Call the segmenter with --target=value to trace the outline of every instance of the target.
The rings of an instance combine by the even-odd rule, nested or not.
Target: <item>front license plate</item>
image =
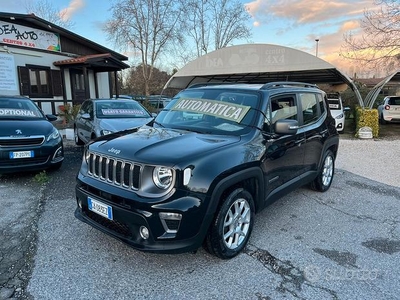
[[[113,219],[112,207],[101,202],[93,199],[93,198],[88,197],[88,206],[89,210],[98,214],[110,220],[114,220]]]
[[[17,151],[13,152],[10,152],[9,155],[10,159],[28,158],[30,158],[34,157],[34,151]]]

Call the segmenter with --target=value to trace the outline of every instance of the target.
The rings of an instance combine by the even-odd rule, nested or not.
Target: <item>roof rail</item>
[[[208,86],[219,85],[227,85],[238,84],[238,82],[204,82],[200,83],[196,83],[189,86],[186,88],[195,88]]]
[[[268,89],[285,86],[293,86],[311,88],[317,88],[319,87],[315,84],[306,83],[302,82],[281,81],[280,81],[276,81],[278,82],[270,82],[263,85],[260,89]]]

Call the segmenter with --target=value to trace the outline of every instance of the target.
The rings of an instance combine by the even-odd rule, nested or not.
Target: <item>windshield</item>
[[[341,103],[340,99],[328,99],[329,107],[332,110],[338,110],[342,109]]]
[[[0,98],[0,119],[10,119],[27,120],[42,119],[45,117],[40,110],[31,100],[22,98]]]
[[[197,90],[185,90],[178,94],[156,118],[156,123],[164,127],[193,131],[203,133],[222,134],[239,135],[250,131],[255,125],[256,112],[259,106],[259,96],[256,92],[246,91],[228,91],[225,89],[199,89]]]
[[[135,101],[126,101],[112,100],[110,101],[103,101],[96,103],[96,114],[97,118],[105,118],[109,119],[116,118],[149,118],[151,117],[145,108]]]

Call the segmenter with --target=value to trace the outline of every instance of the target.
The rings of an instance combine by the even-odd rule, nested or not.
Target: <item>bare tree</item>
[[[251,35],[251,29],[245,24],[251,17],[246,10],[243,4],[237,0],[192,0],[186,1],[184,0],[183,7],[186,17],[185,22],[187,34],[196,47],[196,53],[198,57],[209,52],[225,47],[237,40],[242,39],[249,39]]]
[[[144,95],[145,89],[145,83],[143,77],[140,75],[144,72],[142,71],[143,65],[137,65],[139,66],[134,66],[129,69],[129,73],[126,78],[126,93],[130,94],[139,95]],[[154,67],[153,70],[153,75],[150,82],[149,87],[149,95],[160,94],[166,82],[167,82],[171,75],[164,71],[159,70],[158,68]]]
[[[54,1],[44,0],[40,0],[35,2],[30,1],[26,1],[25,6],[27,13],[32,13],[41,18],[52,23],[57,25],[61,27],[70,29],[74,27],[75,23],[70,20],[67,16],[67,10],[60,9],[54,6]]]
[[[377,10],[365,10],[364,17],[361,21],[362,37],[356,38],[352,31],[344,35],[344,45],[342,46],[341,55],[346,58],[358,61],[365,67],[371,69],[385,70],[389,73],[400,67],[400,8],[398,0],[374,0],[375,4],[381,7]]]
[[[161,54],[167,50],[169,46],[180,41],[182,31],[178,29],[181,11],[174,0],[119,0],[111,7],[112,17],[107,23],[105,29],[110,40],[114,41],[115,44],[121,48],[130,49],[139,53],[141,60],[142,72],[144,83],[144,93],[149,96],[149,83],[151,82],[154,67]]]

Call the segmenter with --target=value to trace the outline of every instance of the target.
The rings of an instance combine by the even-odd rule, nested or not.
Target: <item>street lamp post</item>
[[[315,39],[316,43],[316,55],[318,58],[318,45],[319,39]]]

